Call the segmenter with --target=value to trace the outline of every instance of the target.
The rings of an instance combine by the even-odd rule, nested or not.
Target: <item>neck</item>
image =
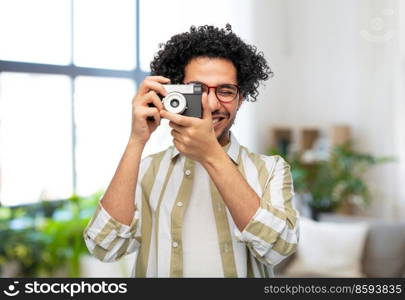
[[[226,132],[225,132],[219,137],[218,138],[218,142],[219,142],[221,146],[223,146],[227,145],[230,141],[230,132],[228,131]]]

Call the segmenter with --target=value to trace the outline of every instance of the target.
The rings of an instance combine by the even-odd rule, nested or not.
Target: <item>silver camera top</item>
[[[165,88],[168,93],[176,92],[186,94],[190,94],[194,93],[194,85],[196,84],[177,84],[179,85],[173,84],[174,85],[167,84],[169,85],[164,85]]]

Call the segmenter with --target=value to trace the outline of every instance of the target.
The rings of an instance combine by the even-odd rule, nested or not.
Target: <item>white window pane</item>
[[[71,57],[70,53],[71,43],[71,7],[70,0],[34,0],[0,0],[0,60],[9,60],[53,64],[69,64]]]
[[[37,201],[41,199],[59,199],[69,197],[72,193],[72,147],[71,104],[70,98],[71,86],[70,80],[67,76],[8,73],[1,73],[0,78],[0,185],[0,200],[2,204],[11,205]]]
[[[168,125],[169,121],[166,119],[162,119],[160,125],[152,134],[146,145],[142,154],[142,158],[146,157],[149,155],[165,150],[170,146],[174,144],[172,142],[173,140],[173,136],[172,138],[171,132],[172,128]]]
[[[118,69],[125,69],[132,70],[135,66],[135,0],[122,0],[118,1],[108,0],[90,0],[82,1],[74,1],[74,63],[78,66]]]
[[[251,36],[251,32],[252,16],[251,11],[252,1],[240,0],[206,0],[202,2],[201,0],[173,0],[169,1],[163,0],[140,0],[140,52],[140,68],[146,71],[150,71],[150,63],[158,49],[159,44],[165,42],[175,34],[188,31],[191,25],[214,25],[223,28],[226,23],[230,23],[234,31],[240,36],[245,39]]]
[[[117,167],[129,138],[131,127],[131,120],[132,100],[135,90],[133,81],[128,79],[118,79],[87,77],[78,77],[75,81],[75,113],[77,133],[76,145],[77,185],[77,190],[78,194],[87,195],[95,192],[101,189],[106,189]]]

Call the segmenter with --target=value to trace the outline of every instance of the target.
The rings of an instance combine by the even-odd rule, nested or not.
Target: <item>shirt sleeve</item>
[[[292,178],[289,165],[279,156],[272,157],[266,159],[275,159],[272,165],[274,166],[271,171],[266,182],[264,190],[260,200],[260,206],[242,232],[235,228],[235,235],[238,240],[246,243],[249,250],[261,263],[268,265],[275,265],[296,251],[299,238],[299,224],[298,220],[299,214],[297,210],[293,207],[293,198],[294,194]],[[265,165],[270,165],[268,160]]]
[[[116,261],[122,257],[135,251],[140,247],[139,238],[136,237],[139,221],[140,214],[137,208],[130,226],[122,224],[109,215],[100,202],[92,218],[84,231],[84,239],[87,247],[90,253],[101,261],[108,262]]]

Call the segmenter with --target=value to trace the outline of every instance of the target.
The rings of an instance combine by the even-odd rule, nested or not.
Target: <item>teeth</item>
[[[214,119],[213,122],[213,124],[215,124],[219,122],[219,119]]]

